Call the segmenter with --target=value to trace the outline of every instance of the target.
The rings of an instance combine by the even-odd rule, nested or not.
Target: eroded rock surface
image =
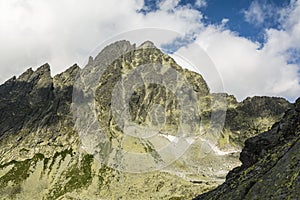
[[[149,41],[138,47],[127,41],[119,41],[106,47],[95,58],[91,58],[83,71],[76,64],[64,72],[51,78],[50,67],[47,63],[34,71],[30,68],[18,78],[14,77],[0,86],[0,199],[7,199],[188,199],[214,188],[223,182],[228,171],[239,164],[239,151],[245,138],[269,129],[273,123],[281,118],[285,110],[292,106],[284,99],[267,97],[253,97],[239,103],[233,96],[225,94],[211,94],[207,85],[201,75],[182,68],[170,57],[159,50]],[[130,173],[119,171],[100,162],[93,150],[88,150],[74,122],[74,105],[84,105],[91,97],[91,92],[95,92],[95,105],[97,109],[97,123],[116,147],[139,153],[147,153],[155,160],[160,156],[155,145],[165,145],[179,138],[175,133],[181,120],[179,112],[183,107],[171,90],[161,84],[152,84],[144,80],[164,81],[168,82],[179,88],[181,84],[187,84],[194,95],[183,94],[182,98],[187,101],[196,99],[197,108],[192,107],[182,124],[187,133],[194,132],[194,137],[189,137],[190,145],[186,153],[170,165],[162,169],[145,173]],[[120,82],[120,78],[145,65],[145,70],[140,72],[145,83],[136,87],[128,100],[130,115],[128,119],[141,126],[143,130],[160,127],[162,131],[157,137],[156,142],[149,143],[132,137],[122,142],[122,127],[117,127],[117,121],[111,109],[111,104],[113,89],[117,84],[122,91],[126,91],[126,85],[139,79],[130,79]],[[212,131],[221,127],[214,127],[211,121],[213,116],[216,121],[225,117],[227,113],[227,117],[219,135],[213,136]],[[73,88],[79,76],[83,78],[83,84],[90,86],[83,92]],[[109,159],[120,158],[110,148],[106,147],[109,153],[105,154]],[[199,119],[202,124],[201,131],[197,130]],[[162,110],[166,118],[160,119]],[[74,92],[81,98],[74,98]],[[160,124],[166,124],[162,129]],[[195,128],[189,125],[195,123]],[[163,64],[164,68],[158,68]]]
[[[298,99],[292,108],[285,113],[283,119],[273,125],[272,129],[268,131],[246,140],[245,145],[241,153],[240,158],[242,164],[241,166],[230,171],[226,178],[225,182],[214,190],[199,196],[195,199],[234,199],[238,200],[243,199],[298,199],[300,195],[299,189],[300,187],[300,107],[300,99]]]

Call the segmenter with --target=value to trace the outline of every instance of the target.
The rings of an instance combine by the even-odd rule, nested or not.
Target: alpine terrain
[[[207,84],[201,75],[183,68],[149,41],[137,46],[127,41],[118,41],[106,47],[94,58],[90,57],[88,64],[82,69],[75,64],[62,73],[51,77],[49,64],[45,64],[34,71],[30,68],[18,77],[13,77],[0,86],[0,199],[90,199],[163,199],[174,200],[198,198],[195,199],[256,199],[283,198],[297,199],[299,184],[299,121],[300,111],[299,100],[293,105],[283,98],[273,97],[249,97],[239,103],[233,95],[222,93],[211,93]]]

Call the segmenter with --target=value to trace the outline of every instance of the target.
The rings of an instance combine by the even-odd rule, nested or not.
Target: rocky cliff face
[[[274,123],[280,120],[284,113],[287,109],[291,108],[291,104],[283,98],[269,97],[264,96],[262,97],[257,97],[247,98],[243,101],[239,103],[232,103],[233,107],[229,107],[226,113],[225,132],[224,136],[229,138],[231,143],[239,146],[243,146],[246,139],[250,137],[265,131],[269,130]],[[228,135],[225,134],[228,133]]]
[[[0,199],[7,199],[187,199],[209,190],[222,183],[228,171],[239,164],[238,154],[244,140],[250,136],[269,129],[273,123],[281,118],[285,110],[292,107],[287,101],[279,98],[263,97],[249,98],[239,104],[233,96],[225,94],[211,94],[201,75],[183,69],[171,58],[163,53],[150,42],[146,42],[138,47],[126,41],[120,41],[106,47],[94,59],[90,58],[88,65],[82,71],[76,64],[61,74],[51,77],[49,64],[45,64],[35,71],[29,69],[18,78],[14,77],[0,86]],[[138,154],[146,154],[149,159],[147,173],[130,173],[128,168],[135,169],[137,162],[126,162],[126,155],[120,154],[117,148]],[[160,147],[182,139],[186,142],[180,147],[187,151],[179,158],[170,156],[161,152]],[[95,130],[89,127],[99,126],[108,143],[92,134]],[[121,118],[124,103],[118,100],[127,98],[129,114]],[[89,120],[93,113],[85,113],[85,104],[96,109],[95,120]],[[218,127],[212,122],[225,117],[227,107],[227,116],[224,127]],[[83,114],[87,120],[78,128],[78,120],[73,114]],[[159,130],[159,134],[142,137],[132,134],[151,134],[150,130]],[[177,134],[179,127],[183,130],[184,138]],[[91,95],[95,95],[93,103],[88,105]],[[120,96],[116,99],[113,91],[119,91]],[[213,131],[221,129],[220,134],[215,135]],[[124,128],[131,133],[124,136]],[[104,155],[105,160],[101,160],[98,155]],[[81,132],[81,127],[90,130]],[[164,166],[166,160],[171,165]],[[132,92],[126,96],[127,89]],[[183,94],[175,92],[183,90]],[[176,95],[181,97],[179,101]],[[128,122],[134,122],[134,126]]]
[[[245,145],[241,153],[240,158],[242,165],[230,171],[226,178],[226,182],[212,191],[199,196],[195,199],[265,199],[298,199],[300,195],[299,189],[300,187],[300,139],[300,99],[298,99],[292,108],[285,113],[283,119],[273,125],[271,130],[268,131],[246,140]]]

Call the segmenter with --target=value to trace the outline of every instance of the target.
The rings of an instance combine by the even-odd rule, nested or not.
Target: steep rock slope
[[[268,131],[246,140],[245,145],[241,153],[240,158],[243,165],[230,171],[226,178],[226,182],[221,185],[214,190],[199,196],[195,199],[257,199],[298,199],[300,195],[299,189],[300,187],[300,107],[300,98],[295,103],[294,107],[286,112],[283,118],[280,122],[274,124],[271,130]]]
[[[231,143],[238,146],[243,146],[246,139],[262,132],[269,130],[273,124],[281,119],[284,113],[287,109],[291,108],[291,104],[283,98],[262,96],[263,97],[249,97],[239,103],[235,103],[233,100],[232,106],[228,108],[226,114],[226,119],[224,129],[224,135],[226,138],[226,133],[228,133],[227,137],[228,137]]]
[[[0,86],[0,199],[7,199],[184,199],[191,198],[197,194],[210,190],[223,181],[225,175],[229,170],[238,165],[238,151],[245,132],[252,134],[269,128],[271,124],[282,116],[284,110],[290,107],[289,103],[282,99],[267,97],[261,97],[250,98],[241,103],[237,102],[234,97],[224,94],[210,94],[207,86],[201,75],[183,69],[171,58],[163,53],[150,42],[145,43],[138,47],[126,41],[120,41],[106,47],[94,59],[90,58],[88,65],[82,71],[76,64],[63,73],[51,78],[50,73],[50,68],[48,64],[42,66],[35,71],[29,69],[18,78],[14,77]],[[83,77],[84,84],[93,85],[89,89],[95,92],[95,103],[97,110],[97,117],[96,124],[100,124],[106,134],[111,140],[115,146],[139,153],[147,153],[157,162],[159,154],[155,149],[153,144],[131,138],[125,142],[121,140],[122,132],[116,125],[116,120],[110,107],[112,89],[117,83],[121,76],[128,74],[142,65],[149,66],[148,63],[156,65],[164,64],[167,71],[161,70],[160,76],[170,71],[170,81],[175,80],[174,85],[184,82],[191,86],[191,90],[197,98],[197,104],[200,109],[199,113],[189,112],[187,124],[193,121],[196,125],[200,118],[203,126],[201,134],[197,133],[198,129],[187,127],[188,132],[195,132],[196,134],[190,147],[183,156],[162,170],[145,173],[128,173],[103,164],[96,156],[95,152],[87,149],[85,143],[88,138],[84,138],[79,133],[75,125],[72,111],[74,104],[79,105],[89,98],[89,92],[85,93],[83,98],[75,99],[72,95],[74,91],[73,86],[78,82],[78,74]],[[154,104],[158,108],[166,108],[166,125],[158,137],[159,144],[166,144],[171,139],[178,139],[173,131],[178,129],[180,104],[171,92],[157,84],[143,84],[136,88],[129,99],[130,119],[145,128],[155,127],[162,122],[156,113],[161,110],[154,110],[154,114],[149,115]],[[222,134],[215,139],[216,143],[208,141],[212,130],[210,121],[212,116],[224,116],[224,101],[217,101],[224,96],[228,103],[228,114]],[[261,116],[271,119],[254,130],[252,126],[236,126],[241,122],[246,124],[256,120],[260,121]],[[262,108],[251,114],[253,107],[246,106],[248,101],[255,105],[262,100]],[[109,147],[107,157],[112,160],[120,156]],[[154,73],[145,68],[142,72],[143,78]],[[183,95],[183,99],[191,99],[189,95]],[[90,75],[101,73],[101,79],[97,76]],[[272,100],[272,106],[265,106]],[[171,76],[175,71],[178,76]],[[156,77],[155,81],[162,81]]]
[[[3,84],[0,88],[1,97],[0,170],[0,199],[75,199],[101,199],[135,199],[140,198],[169,199],[173,197],[184,198],[192,197],[200,186],[205,191],[213,186],[205,185],[199,186],[172,173],[164,171],[157,171],[140,174],[125,173],[103,165],[83,148],[81,140],[75,129],[71,110],[73,87],[80,67],[75,65],[63,73],[51,78],[49,65],[45,64],[35,71],[29,69],[18,78],[15,77]],[[92,71],[87,74],[93,73],[101,66],[110,65],[114,61],[105,74],[118,75],[118,69],[125,68],[127,63],[122,62],[123,57],[129,60],[137,56],[136,60],[160,63],[170,59],[172,65],[185,77],[187,81],[191,81],[195,90],[204,95],[208,94],[208,88],[200,75],[182,69],[169,57],[153,47],[151,52],[142,46],[138,48],[126,41],[122,41],[108,46],[94,59],[90,59],[87,69]],[[104,91],[97,93],[98,106],[107,106],[106,102],[102,101],[107,90],[111,89],[109,84]],[[104,77],[100,85],[107,83],[115,84],[110,77]],[[105,126],[106,118],[101,118],[100,114],[99,120],[107,130],[111,130],[109,126]],[[120,54],[125,54],[128,50],[132,50],[131,54],[119,58]],[[150,97],[143,105],[151,103]],[[153,85],[146,89],[151,92]],[[161,100],[168,100],[165,96]],[[134,66],[131,60],[127,61]],[[155,92],[152,96],[158,96]],[[114,69],[115,64],[119,64]]]

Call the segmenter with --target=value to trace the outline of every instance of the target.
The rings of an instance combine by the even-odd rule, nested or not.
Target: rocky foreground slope
[[[245,145],[241,153],[240,158],[242,165],[229,172],[224,183],[212,191],[199,196],[194,200],[207,199],[229,199],[233,200],[248,199],[292,199],[294,200],[299,199],[300,195],[300,113],[300,97],[291,109],[286,112],[283,119],[273,125],[271,130],[268,131],[246,140]]]
[[[35,71],[29,69],[18,78],[14,77],[0,86],[0,199],[174,199],[188,199],[214,188],[223,182],[228,171],[239,165],[239,152],[246,138],[267,130],[282,117],[284,111],[292,107],[290,103],[282,98],[262,97],[247,98],[242,102],[237,102],[233,96],[225,94],[211,94],[207,85],[201,75],[181,68],[173,59],[156,48],[151,42],[147,42],[138,47],[126,41],[120,41],[108,46],[94,58],[90,58],[88,65],[82,71],[76,64],[57,76],[51,77],[49,64],[45,64]],[[142,134],[151,129],[161,131],[152,137],[139,138],[134,135],[124,135],[124,125],[128,121],[118,121],[118,117],[122,109],[112,110],[113,88],[117,85],[123,95],[126,84],[132,84],[133,80],[141,80],[142,85],[137,85],[127,102],[130,110],[128,120],[138,124],[138,129],[130,125],[125,127]],[[90,98],[91,90],[95,96],[93,105],[97,111],[95,121],[86,120],[81,127],[89,127],[100,126],[104,136],[109,139],[107,144],[92,134],[94,130],[84,131],[83,135],[73,114],[77,112],[89,118],[92,113],[85,113],[81,109]],[[184,107],[172,92],[159,84],[149,84],[146,80],[164,81],[164,78],[158,79],[156,77],[169,77],[168,81],[178,88],[187,83],[190,88],[181,97],[189,102],[192,98],[198,107],[192,107],[182,122],[179,112]],[[175,134],[179,127],[183,127],[183,132],[189,137],[183,137],[185,147],[189,147],[181,157],[165,166],[165,161],[172,161],[172,154],[162,154],[159,148],[167,144],[174,144],[182,138]],[[128,166],[132,162],[126,163],[125,155],[114,149],[121,149],[138,154],[145,154],[149,157],[148,172],[132,174],[128,168],[136,170],[136,165]],[[142,79],[131,79],[135,70],[141,66],[149,66],[140,72]],[[226,118],[221,129],[212,122],[212,115],[221,120],[226,114]],[[84,84],[85,93],[81,93],[77,88]],[[101,72],[101,78],[96,80],[94,75]],[[163,111],[165,119],[161,120],[159,113]],[[98,155],[104,155],[105,160],[101,160]],[[120,77],[128,76],[120,83]],[[156,70],[146,71],[155,66]],[[221,130],[216,136],[215,130]],[[78,75],[83,79],[78,82]],[[121,102],[117,107],[123,108]],[[85,85],[93,85],[86,89]],[[113,112],[120,112],[115,116]],[[162,167],[155,170],[158,165]]]

